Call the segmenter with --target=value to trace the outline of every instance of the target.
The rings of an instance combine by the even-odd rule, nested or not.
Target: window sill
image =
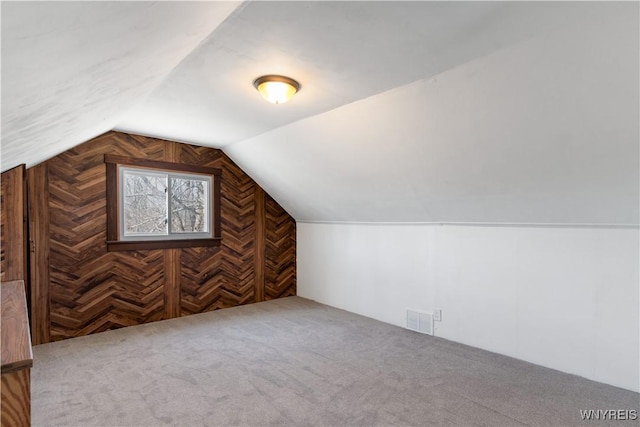
[[[116,251],[165,249],[199,247],[216,247],[221,245],[221,238],[208,238],[204,239],[167,240],[124,241],[107,241],[107,251],[112,252]]]

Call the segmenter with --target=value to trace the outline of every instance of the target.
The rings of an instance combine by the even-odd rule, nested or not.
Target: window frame
[[[107,251],[114,251],[163,249],[195,247],[212,247],[221,245],[221,200],[220,191],[221,169],[161,161],[149,160],[109,154],[105,154],[107,189]],[[137,239],[133,236],[122,237],[120,232],[123,222],[120,190],[121,168],[147,170],[151,174],[155,173],[172,174],[177,176],[181,174],[194,175],[202,175],[211,180],[209,202],[211,206],[209,210],[209,225],[211,233],[203,237],[201,232],[196,236],[186,233],[184,238],[179,238],[180,233],[172,234],[173,238],[163,238],[164,236],[147,236]]]

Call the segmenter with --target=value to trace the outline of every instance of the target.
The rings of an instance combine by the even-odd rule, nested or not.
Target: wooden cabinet
[[[22,280],[3,282],[0,289],[1,297],[1,324],[0,328],[1,342],[1,425],[6,426],[18,427],[30,425],[31,412],[30,397],[30,370],[33,360],[26,302],[25,286]]]

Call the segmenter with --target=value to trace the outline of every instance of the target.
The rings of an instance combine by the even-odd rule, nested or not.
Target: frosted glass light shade
[[[294,80],[284,76],[273,75],[269,75],[260,77],[254,81],[254,85],[266,101],[276,104],[284,103],[292,98],[294,94],[298,91],[300,87],[299,83]]]

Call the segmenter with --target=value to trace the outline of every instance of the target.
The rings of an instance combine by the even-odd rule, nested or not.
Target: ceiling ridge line
[[[238,1],[239,5],[221,21],[205,36],[185,55],[158,81],[156,85],[143,96],[139,98],[137,102],[133,103],[121,116],[120,118],[126,117],[127,112],[134,110],[134,108],[141,104],[154,93],[157,89],[163,85],[181,64],[182,64],[198,50],[202,46],[209,41],[218,28],[237,13],[244,9],[249,2],[247,1]],[[110,130],[117,131],[123,131],[118,124]]]
[[[220,148],[228,155],[225,150],[225,149],[240,143],[254,139],[299,123],[308,120],[319,117],[325,114],[327,114],[372,98],[383,95],[390,92],[421,83],[426,82],[433,77],[424,77],[402,85],[393,87],[371,95],[348,102],[322,112],[308,116],[299,118],[299,119],[265,131],[255,135],[229,143]]]

